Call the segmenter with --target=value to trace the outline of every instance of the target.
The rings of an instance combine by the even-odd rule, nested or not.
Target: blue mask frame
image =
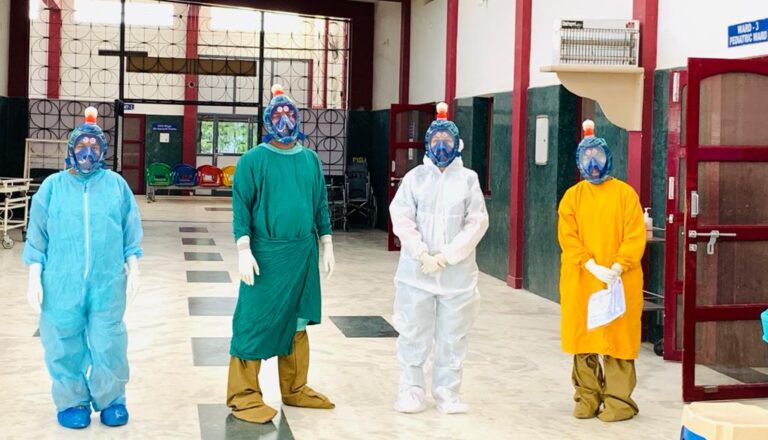
[[[426,156],[437,166],[441,168],[447,168],[456,158],[461,157],[459,132],[458,127],[451,121],[438,119],[432,122],[425,135],[425,144]],[[441,141],[434,147],[431,146],[431,138],[439,132],[444,132],[449,134],[454,140],[454,147],[452,150]]]
[[[263,115],[263,121],[267,134],[263,136],[262,141],[265,143],[275,140],[283,144],[289,144],[298,140],[303,140],[307,137],[301,132],[301,113],[290,98],[284,95],[279,95],[272,98]],[[278,107],[288,106],[295,115],[296,121],[292,124],[289,118],[284,115],[278,120],[277,124],[273,124],[272,119],[273,114],[278,111]]]
[[[65,162],[68,167],[73,167],[78,173],[86,175],[94,172],[103,167],[108,145],[102,129],[96,124],[85,123],[73,130],[68,140],[68,154]],[[100,153],[97,153],[93,147],[87,146],[75,154],[74,148],[85,138],[95,138],[100,148]]]
[[[603,138],[589,137],[585,137],[580,143],[577,149],[576,156],[577,166],[582,178],[593,184],[600,184],[607,180],[611,177],[612,165],[612,154],[606,142]],[[605,154],[605,164],[595,159],[591,159],[585,164],[582,159],[587,149],[602,149]],[[598,169],[598,176],[592,176],[593,169]]]

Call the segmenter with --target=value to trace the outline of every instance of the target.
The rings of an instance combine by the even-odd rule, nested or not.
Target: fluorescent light
[[[267,12],[265,15],[265,32],[270,33],[301,33],[303,22],[308,19],[304,19],[300,16],[295,14],[279,13],[273,13]]]
[[[210,26],[211,30],[224,31],[258,32],[260,29],[260,22],[261,18],[258,12],[250,10],[227,8],[211,7],[211,17]]]
[[[255,10],[229,8],[211,7],[211,12],[210,29],[215,31],[250,32],[259,32],[261,20],[260,12]],[[293,14],[265,12],[264,16],[265,27],[264,31],[268,33],[300,33],[305,19],[298,15]]]
[[[38,21],[39,19],[40,5],[40,0],[29,0],[29,19],[32,21]]]

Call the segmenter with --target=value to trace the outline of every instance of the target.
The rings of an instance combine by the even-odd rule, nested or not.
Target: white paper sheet
[[[588,316],[587,329],[591,330],[598,327],[606,325],[623,315],[626,310],[625,294],[622,282],[620,278],[619,280],[607,288],[594,293],[590,297],[588,305]]]

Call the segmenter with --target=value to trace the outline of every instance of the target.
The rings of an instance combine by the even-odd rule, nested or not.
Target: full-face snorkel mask
[[[425,138],[426,155],[438,168],[447,168],[461,153],[459,131],[456,125],[451,121],[447,119],[448,107],[446,103],[442,102],[437,105],[437,116],[436,120],[432,122],[426,133]]]
[[[283,87],[276,83],[272,88],[273,97],[264,112],[263,121],[268,134],[263,137],[263,142],[268,142],[275,140],[283,144],[289,144],[297,140],[302,140],[306,138],[300,130],[300,112],[293,101],[289,97],[285,95]]]
[[[104,160],[107,150],[107,142],[102,129],[97,124],[98,112],[96,108],[92,107],[88,107],[85,111],[85,123],[74,129],[70,135],[67,146],[68,148],[68,155],[66,159],[66,163],[68,167],[72,167],[79,173],[85,175],[90,174],[103,167]]]
[[[598,184],[602,183],[611,177],[610,174],[612,170],[612,155],[605,140],[594,136],[594,122],[586,119],[582,125],[584,136],[577,149],[576,159],[578,168],[582,178],[594,184]]]

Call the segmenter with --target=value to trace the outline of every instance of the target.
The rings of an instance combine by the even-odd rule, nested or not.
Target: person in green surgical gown
[[[238,245],[240,282],[238,301],[233,320],[233,336],[231,344],[227,404],[238,419],[256,423],[267,423],[276,415],[276,411],[264,403],[258,377],[262,360],[278,356],[279,379],[283,403],[290,406],[329,409],[336,407],[328,398],[307,386],[307,376],[309,365],[309,343],[305,326],[319,323],[321,319],[321,293],[318,260],[322,245],[322,265],[330,277],[335,267],[326,189],[320,161],[315,152],[301,145],[300,114],[293,101],[284,94],[281,86],[275,85],[272,90],[274,96],[264,113],[264,122],[268,133],[261,144],[241,157],[235,173],[232,198],[234,235]]]

